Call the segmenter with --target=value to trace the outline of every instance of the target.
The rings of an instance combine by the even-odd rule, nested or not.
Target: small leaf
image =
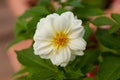
[[[112,14],[111,16],[116,22],[120,24],[120,14]]]
[[[110,25],[114,25],[116,23],[112,21],[112,20],[105,16],[100,16],[102,17],[99,17],[92,21],[93,24],[97,26]]]
[[[88,24],[84,26],[85,31],[84,38],[86,40],[87,40],[92,32],[92,30],[89,26]]]

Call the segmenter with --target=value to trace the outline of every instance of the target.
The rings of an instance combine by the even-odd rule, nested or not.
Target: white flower
[[[66,12],[60,15],[56,14],[56,13],[48,15],[46,18],[42,18],[38,23],[36,31],[34,36],[34,40],[35,42],[33,46],[34,47],[34,51],[35,55],[40,55],[41,58],[50,59],[54,65],[59,65],[63,67],[65,67],[68,63],[70,61],[74,59],[76,55],[82,56],[84,54],[83,51],[83,49],[84,51],[86,46],[86,42],[83,38],[84,33],[84,29],[82,25],[82,21],[78,19],[75,17],[74,16],[72,12]]]

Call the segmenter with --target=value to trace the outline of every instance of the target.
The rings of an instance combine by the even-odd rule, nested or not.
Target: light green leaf
[[[107,56],[109,57],[105,57],[103,62],[101,63],[99,67],[99,71],[97,73],[97,80],[118,80],[120,77],[120,57],[116,56]]]

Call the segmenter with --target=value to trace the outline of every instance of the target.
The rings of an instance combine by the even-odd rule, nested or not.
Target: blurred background
[[[6,0],[0,0],[0,80],[11,80],[12,74],[14,73],[12,67],[10,63],[10,61],[7,55],[7,51],[6,48],[10,42],[14,39],[14,34],[13,34],[15,22],[15,19],[10,10],[6,2]]]

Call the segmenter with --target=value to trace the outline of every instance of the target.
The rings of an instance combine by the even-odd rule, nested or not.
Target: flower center
[[[62,31],[61,33],[57,33],[55,37],[53,38],[53,42],[57,49],[59,49],[59,48],[64,46],[68,43],[69,39],[68,38],[66,33],[65,35]]]

